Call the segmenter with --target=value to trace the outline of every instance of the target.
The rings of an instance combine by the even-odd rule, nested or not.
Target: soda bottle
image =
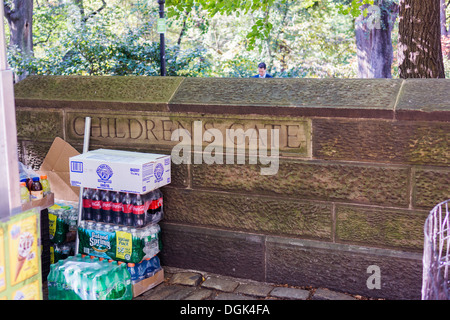
[[[113,196],[112,203],[112,207],[113,223],[118,224],[123,224],[122,209],[123,205],[122,204],[121,196],[120,192],[116,192]]]
[[[33,177],[33,183],[32,183],[30,191],[32,201],[33,200],[39,200],[43,198],[43,191],[42,186],[39,180],[39,177]]]
[[[43,190],[43,195],[46,196],[51,193],[51,190],[49,182],[47,178],[47,175],[42,175],[40,176],[40,180]]]
[[[94,221],[101,222],[102,220],[102,214],[101,209],[102,205],[102,201],[100,197],[100,191],[97,189],[95,189],[91,199],[91,208],[92,218]]]
[[[159,222],[162,218],[163,210],[163,197],[162,193],[158,188],[150,193],[150,204],[148,209],[146,213],[146,223],[155,223]]]
[[[29,201],[30,201],[30,193],[27,187],[25,182],[21,182],[20,185],[20,189],[21,203],[23,204]]]
[[[82,198],[83,214],[82,216],[84,220],[91,220],[93,219],[92,214],[92,202],[91,198],[92,194],[92,190],[88,188],[84,188]]]
[[[122,206],[123,218],[123,224],[127,226],[132,226],[133,224],[133,204],[132,199],[129,193],[127,192],[124,197],[123,202],[122,200],[123,208]]]
[[[145,224],[145,214],[144,203],[140,194],[136,194],[136,196],[133,205],[133,212],[134,226],[138,228],[143,227]]]
[[[112,221],[112,201],[110,193],[108,190],[104,191],[102,201],[102,221],[107,223],[111,223]]]

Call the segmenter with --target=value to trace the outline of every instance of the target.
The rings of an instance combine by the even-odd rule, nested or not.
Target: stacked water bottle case
[[[113,195],[108,191],[86,189],[83,196],[83,219],[78,226],[79,248],[79,253],[107,259],[112,259],[129,263],[140,263],[143,259],[154,257],[160,250],[160,243],[159,239],[160,229],[158,222],[163,218],[163,194],[158,188],[144,195],[116,192]]]
[[[170,183],[170,156],[100,149],[70,158],[71,178],[71,184],[81,186],[83,190],[81,219],[78,224],[78,254],[85,255],[97,261],[108,261],[126,265],[130,278],[129,285],[134,297],[161,283],[165,279],[157,254],[161,251],[160,230],[159,222],[163,217],[163,195],[159,188],[164,185]],[[130,179],[138,177],[139,188],[130,187]],[[108,295],[85,294],[86,297],[106,296]],[[92,173],[97,173],[97,180],[91,179]],[[80,266],[87,266],[84,259]],[[141,190],[140,194],[131,190]],[[97,279],[94,274],[91,279]],[[89,283],[85,286],[95,285]]]

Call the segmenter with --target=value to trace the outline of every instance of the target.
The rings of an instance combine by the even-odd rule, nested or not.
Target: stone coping
[[[442,79],[343,79],[284,78],[266,79],[242,78],[194,78],[172,77],[122,76],[30,76],[15,85],[15,99],[17,107],[88,109],[177,112],[188,112],[206,114],[229,114],[246,115],[251,114],[285,116],[371,118],[398,120],[450,121],[450,80]]]

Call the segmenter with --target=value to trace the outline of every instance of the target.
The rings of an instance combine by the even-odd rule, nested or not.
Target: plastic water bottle
[[[132,294],[131,279],[125,263],[119,265],[116,260],[108,263],[105,258],[102,262],[97,257],[92,258],[88,256],[84,257],[77,255],[60,261],[56,264],[51,265],[51,269],[47,278],[49,285],[49,300],[123,300],[132,298]]]
[[[27,187],[25,182],[21,182],[20,185],[20,190],[21,202],[22,204],[26,203],[30,201],[30,193]]]
[[[161,269],[160,262],[158,256],[154,256],[153,258],[149,259],[148,260],[146,272],[146,276],[147,278],[152,276],[158,271]]]
[[[47,277],[48,293],[48,299],[51,300],[56,300],[56,284],[57,268],[57,264],[51,264],[49,273]]]
[[[47,178],[47,175],[41,175],[40,177],[40,181],[42,186],[43,192],[43,196],[46,196],[50,194],[51,193],[51,189],[50,184]]]
[[[120,285],[118,289],[116,286],[117,296],[117,298],[122,298],[122,300],[131,300],[133,296],[133,293],[131,289],[132,287],[131,278],[130,274],[127,269],[127,267],[125,263],[121,263],[119,267],[119,271],[117,275],[122,279],[123,283],[123,289]]]
[[[143,239],[144,243],[144,247],[143,249],[146,257],[150,258],[154,256],[160,251],[159,246],[159,236],[160,226],[158,225],[148,225],[143,231],[141,235],[142,240]]]
[[[64,266],[60,266],[58,269],[57,277],[56,282],[56,300],[66,300],[65,287],[65,275],[64,277],[65,268]]]
[[[127,265],[128,271],[130,274],[130,279],[132,284],[133,284],[137,283],[138,277],[138,272],[137,272],[135,263],[128,263]]]

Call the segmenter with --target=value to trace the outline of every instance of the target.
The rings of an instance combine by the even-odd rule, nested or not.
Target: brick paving
[[[358,295],[352,295],[331,290],[324,288],[320,288],[284,286],[268,283],[244,279],[228,277],[201,271],[196,271],[180,269],[171,267],[164,267],[164,282],[136,297],[132,300],[244,300],[368,300],[368,298]],[[47,292],[46,281],[44,281],[43,288],[44,300],[47,300]]]
[[[322,288],[302,288],[290,286],[283,286],[262,282],[257,282],[250,280],[227,277],[200,271],[185,270],[171,267],[164,267],[165,277],[164,282],[133,299],[134,300],[367,300],[367,298],[356,295],[351,295]]]

